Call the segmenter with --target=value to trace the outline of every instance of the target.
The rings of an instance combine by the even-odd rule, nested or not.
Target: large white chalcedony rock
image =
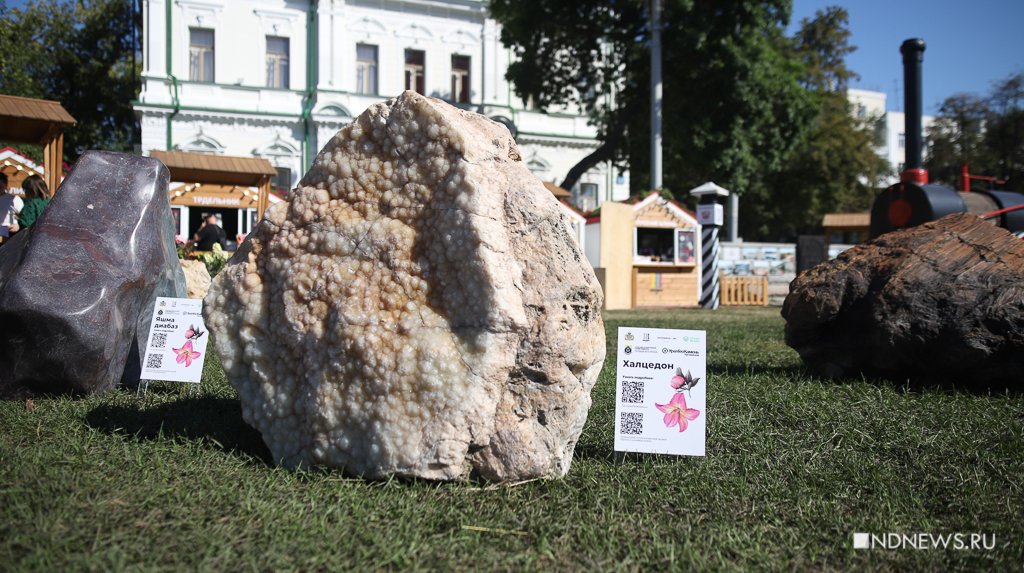
[[[606,354],[600,288],[554,198],[521,161],[516,144],[504,125],[408,91],[397,98],[371,107],[325,146],[287,203],[273,204],[248,240],[215,279],[206,301],[205,317],[231,384],[239,390],[245,420],[261,432],[275,459],[287,466],[323,465],[370,477],[397,475],[449,480],[477,476],[494,481],[565,475],[591,403],[590,394]]]

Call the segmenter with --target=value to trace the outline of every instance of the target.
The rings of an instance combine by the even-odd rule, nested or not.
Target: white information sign
[[[154,380],[199,383],[206,355],[206,349],[209,338],[202,317],[202,300],[197,299],[158,297],[155,304],[141,376],[143,380]]]
[[[702,225],[713,225],[722,226],[724,222],[724,207],[720,204],[701,204],[697,206],[697,216],[698,222]]]
[[[621,327],[618,331],[618,349],[616,365],[616,398],[614,447],[616,451],[705,456],[706,416],[706,331]]]

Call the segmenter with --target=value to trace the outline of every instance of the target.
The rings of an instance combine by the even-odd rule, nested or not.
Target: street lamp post
[[[662,64],[661,27],[661,0],[650,0],[649,11],[651,34],[651,51],[650,55],[651,77],[651,129],[650,152],[651,158],[650,169],[651,189],[661,189],[663,185],[662,174]]]

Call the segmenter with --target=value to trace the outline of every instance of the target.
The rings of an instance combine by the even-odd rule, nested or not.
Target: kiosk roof
[[[16,96],[0,95],[0,138],[29,143],[42,143],[64,127],[76,124],[76,120],[57,101],[26,98]]]
[[[227,185],[259,185],[265,177],[272,177],[277,174],[276,170],[266,159],[255,157],[239,157],[203,154],[177,151],[169,151],[151,150],[150,155],[164,163],[169,168],[171,181],[198,183],[213,183]]]

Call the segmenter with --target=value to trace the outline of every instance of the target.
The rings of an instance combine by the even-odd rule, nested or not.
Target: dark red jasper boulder
[[[88,394],[112,389],[120,382],[131,384],[138,381],[154,301],[157,296],[185,296],[185,280],[176,256],[173,227],[167,195],[168,171],[162,163],[154,159],[116,153],[92,151],[82,155],[41,217],[29,228],[18,233],[12,241],[0,247],[0,396],[19,397],[37,394]]]
[[[782,311],[786,323],[786,343],[797,350],[809,368],[826,376],[858,376],[864,374],[920,385],[983,387],[1011,385],[1019,388],[1024,380],[1024,239],[971,215],[959,213],[913,228],[890,233],[846,251],[835,260],[818,265],[794,279]]]

